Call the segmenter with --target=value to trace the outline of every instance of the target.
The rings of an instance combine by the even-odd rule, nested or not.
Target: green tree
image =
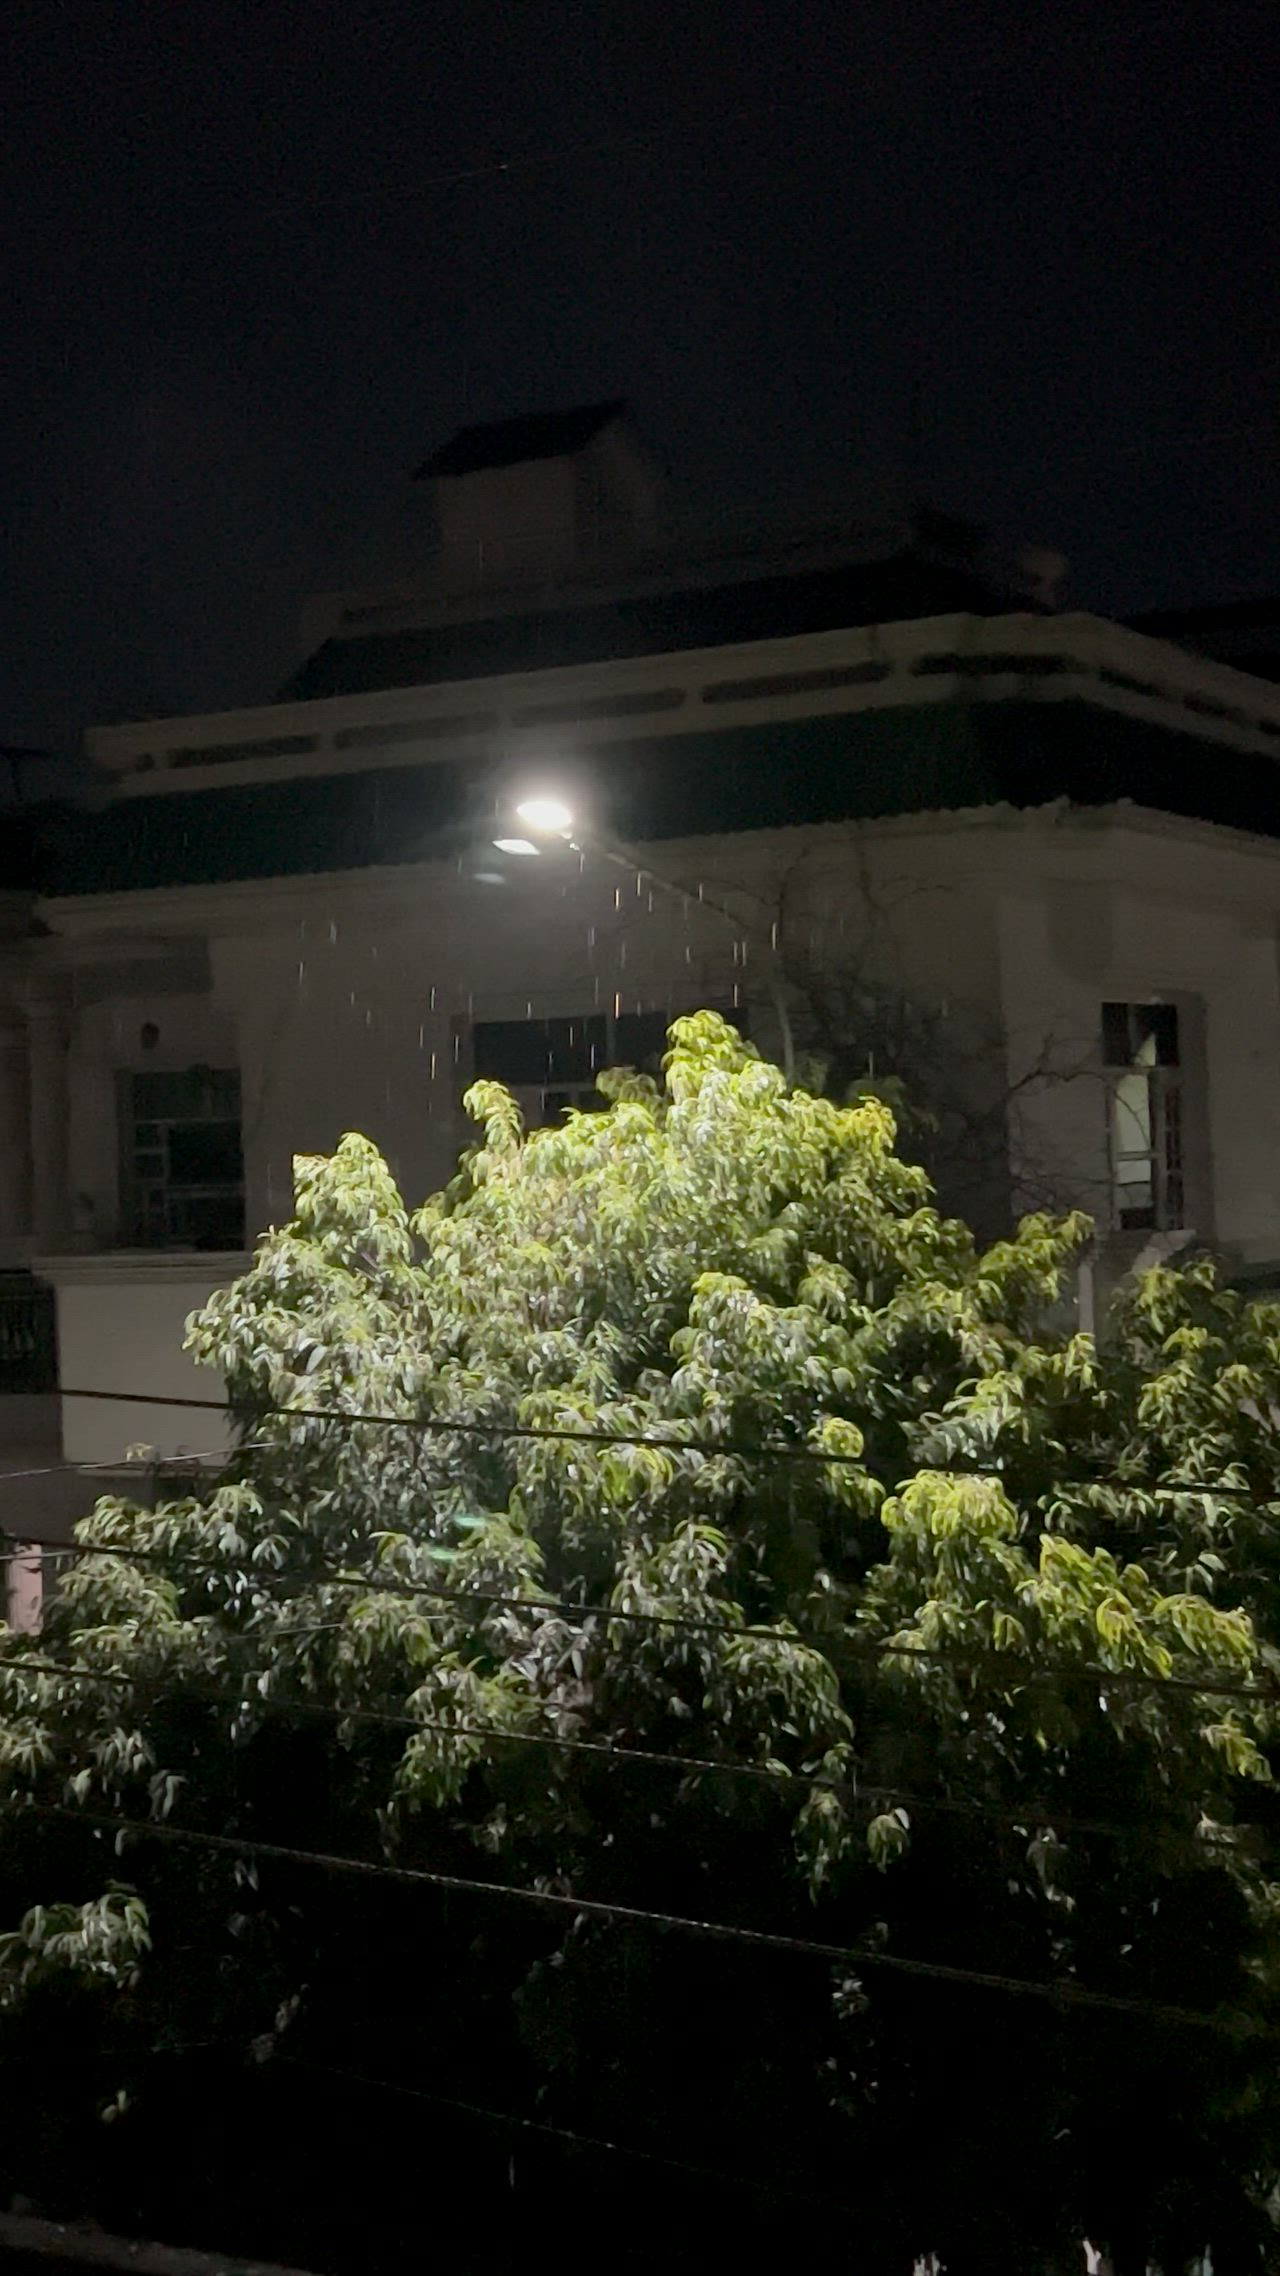
[[[1112,1347],[1073,1334],[1062,1284],[1087,1224],[1035,1217],[988,1250],[932,1206],[925,1173],[897,1159],[888,1108],[805,1095],[707,1013],[675,1024],[663,1088],[622,1072],[603,1079],[609,1109],[530,1136],[498,1086],[471,1093],[482,1136],[448,1192],[411,1216],[366,1140],[298,1164],[296,1216],[192,1322],[192,1349],[225,1375],[241,1443],[213,1490],[152,1509],[101,1500],[38,1641],[11,1638],[0,1657],[4,1830],[1,2048],[10,2121],[0,2163],[18,2188],[324,2265],[403,2266],[406,2235],[445,2218],[458,2265],[524,2265],[587,2234],[621,2266],[702,2262],[708,2238],[817,2247],[902,2275],[930,2250],[952,2271],[1075,2268],[1087,2233],[1124,2269],[1179,2268],[1211,2240],[1217,2272],[1266,2266],[1276,2171],[1276,1893],[1269,1876],[1280,1313],[1224,1293],[1207,1263],[1150,1276],[1125,1299]]]

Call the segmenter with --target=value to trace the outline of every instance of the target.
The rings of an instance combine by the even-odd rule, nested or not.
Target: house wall
[[[205,1302],[214,1287],[234,1277],[249,1261],[242,1256],[134,1255],[42,1259],[41,1270],[55,1287],[58,1313],[60,1380],[66,1388],[62,1400],[62,1448],[64,1460],[104,1469],[121,1462],[131,1447],[146,1445],[164,1456],[218,1454],[227,1450],[231,1438],[224,1414],[168,1401],[219,1402],[226,1394],[221,1377],[197,1368],[183,1349],[187,1316]],[[86,1390],[131,1395],[128,1399],[69,1395]],[[153,1400],[133,1399],[139,1393],[153,1393]]]
[[[929,1005],[972,1053],[976,1101],[1010,1094],[1010,1148],[1020,1206],[1083,1204],[1107,1224],[1107,1117],[1099,1028],[1103,1001],[1171,997],[1183,1008],[1189,1199],[1193,1230],[1247,1261],[1280,1256],[1280,973],[1273,912],[1280,857],[1263,843],[1151,817],[1103,820],[1052,810],[755,833],[653,849],[653,862],[688,893],[669,895],[635,872],[564,850],[464,874],[455,863],[173,891],[146,897],[157,933],[200,943],[205,991],[112,994],[108,977],[74,1023],[71,1167],[74,1187],[102,1198],[102,1224],[115,1188],[114,1068],[138,1064],[140,1029],[152,1018],[161,1036],[144,1065],[240,1065],[249,1236],[290,1213],[294,1154],[329,1151],[353,1127],[379,1144],[411,1205],[445,1181],[472,1132],[462,1110],[472,1020],[743,1003],[762,1048],[778,1047],[763,972],[772,913],[782,910],[783,946]],[[205,1397],[218,1392],[180,1354],[185,1314],[236,1267],[235,1259],[95,1256],[55,1259],[63,1384]],[[93,1462],[142,1439],[166,1453],[216,1446],[219,1436],[199,1411],[66,1402],[67,1456]],[[140,895],[55,907],[55,922],[102,943],[112,922],[138,930]],[[743,912],[740,931],[707,906],[722,899]]]
[[[574,464],[566,458],[550,458],[503,467],[480,469],[460,477],[438,479],[433,486],[441,551],[437,574],[444,589],[452,593],[476,593],[563,574],[575,561],[579,538]]]
[[[122,1238],[118,1078],[121,1074],[182,1071],[198,1064],[225,1070],[238,1066],[240,1050],[236,1026],[214,1004],[208,990],[171,993],[158,984],[150,992],[109,994],[83,1006],[73,1021],[69,1046],[71,1227],[89,1246],[114,1244]],[[144,1031],[156,1030],[155,1041],[144,1040]]]
[[[1100,1048],[1100,1007],[1104,1001],[1164,1000],[1178,1004],[1181,1016],[1189,1230],[1247,1262],[1280,1256],[1280,987],[1275,910],[1276,857],[1220,832],[1193,848],[1170,833],[1119,830],[1053,853],[1039,872],[1011,880],[1000,905],[1001,985],[1011,1087],[1043,1060],[1049,1079],[1022,1089],[1013,1119],[1012,1147],[1023,1172],[1023,1199],[1034,1205],[1045,1182],[1075,1193],[1104,1223],[1108,1199],[1107,1107]]]

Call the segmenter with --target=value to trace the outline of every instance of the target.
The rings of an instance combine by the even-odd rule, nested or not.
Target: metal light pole
[[[533,837],[555,838],[585,857],[593,855],[608,861],[687,905],[691,902],[713,914],[730,927],[736,940],[749,938],[739,917],[724,903],[707,895],[700,886],[696,894],[653,867],[632,849],[593,830],[583,830],[569,805],[552,796],[530,796],[515,805],[515,815]],[[776,965],[776,948],[770,942],[762,969],[779,1028],[784,1073],[789,1088],[795,1081],[795,1047],[790,1015]],[[537,852],[537,847],[527,839],[495,839],[500,850],[511,853]]]

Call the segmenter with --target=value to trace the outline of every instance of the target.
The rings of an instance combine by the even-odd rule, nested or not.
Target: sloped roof
[[[463,427],[415,470],[414,479],[441,476],[451,477],[571,454],[586,446],[602,428],[626,412],[624,400],[617,399],[541,415],[531,415]]]
[[[832,567],[761,575],[728,583],[646,593],[436,624],[405,631],[336,636],[321,644],[280,691],[279,701],[295,701],[659,654],[858,626],[961,613],[998,614],[1010,607],[1008,596],[972,570],[935,563],[906,552],[878,559],[842,562]]]
[[[1133,628],[1151,637],[1164,638],[1195,653],[1207,655],[1267,680],[1280,681],[1280,598],[1271,596],[1245,601],[1149,611],[1129,620]]]

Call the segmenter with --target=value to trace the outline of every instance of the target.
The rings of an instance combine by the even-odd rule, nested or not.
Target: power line
[[[727,1775],[768,1786],[780,1797],[798,1791],[826,1790],[853,1801],[902,1804],[934,1814],[984,1818],[1016,1827],[1036,1825],[1074,1834],[1130,1839],[1134,1826],[1083,1818],[1068,1813],[925,1795],[916,1790],[742,1762],[726,1757],[685,1755],[573,1737],[303,1699],[277,1694],[240,1696],[231,1688],[193,1681],[172,1685],[158,1678],[97,1670],[82,1665],[25,1657],[0,1661],[0,1685],[6,1673],[33,1674],[120,1690],[145,1691],[153,1700],[176,1701],[192,1698],[254,1712],[482,1740],[576,1754],[620,1764],[673,1769],[684,1775]],[[249,1682],[270,1671],[250,1668],[238,1671]],[[1229,1846],[1231,1829],[1221,1828],[1214,1837]]]
[[[1161,1675],[1133,1668],[1106,1669],[1091,1663],[1027,1657],[995,1646],[929,1646],[839,1633],[827,1634],[664,1611],[569,1601],[548,1594],[510,1595],[482,1585],[459,1589],[372,1573],[310,1572],[294,1567],[295,1574],[316,1588],[353,1589],[451,1605],[489,1604],[508,1610],[551,1613],[566,1618],[784,1643],[867,1661],[891,1658],[958,1666],[972,1673],[986,1667],[1022,1671],[1032,1677],[1043,1672],[1108,1685],[1187,1691],[1193,1695],[1226,1697],[1274,1703],[1280,1696],[1280,1684],[1256,1685],[1211,1676]],[[128,1548],[118,1544],[54,1546],[53,1556],[120,1558],[124,1562],[168,1564],[182,1553]],[[343,1622],[318,1622],[271,1630],[274,1635],[320,1634],[340,1630]],[[245,1565],[217,1558],[190,1558],[195,1571],[241,1573]],[[255,1572],[260,1584],[289,1577],[290,1567]],[[423,1619],[447,1620],[450,1612],[420,1612]],[[28,1562],[19,1551],[9,1552],[2,1562]],[[297,1600],[268,1598],[273,1604]]]
[[[635,2145],[622,2143],[516,2113],[500,2111],[459,2098],[358,2072],[346,2067],[292,2055],[272,2053],[271,2061],[426,2103],[511,2130],[554,2139],[575,2147],[628,2158],[682,2173],[734,2190],[745,2189],[750,2193],[811,2208],[815,2205],[848,2215],[856,2209],[840,2200],[785,2188],[747,2176],[730,2173]]]
[[[599,155],[612,155],[625,146],[639,146],[660,141],[669,134],[671,121],[665,118],[650,125],[619,126],[608,136],[560,146],[507,159],[496,159],[423,176],[414,183],[393,184],[382,181],[361,189],[271,198],[261,201],[264,212],[325,210],[340,206],[414,202],[439,190],[467,186],[480,182],[549,170]],[[743,106],[711,120],[701,119],[702,126],[735,127],[777,113],[777,104]],[[813,95],[807,104],[793,95],[790,103],[807,108],[823,100]]]
[[[809,1462],[824,1467],[867,1467],[862,1456],[791,1442],[776,1444],[756,1440],[680,1438],[659,1433],[607,1430],[585,1425],[542,1425],[431,1416],[399,1416],[359,1409],[276,1404],[260,1408],[256,1419],[295,1419],[404,1430],[430,1436],[558,1442],[642,1448],[707,1456],[735,1455],[747,1459]],[[1051,1489],[1064,1498],[1084,1493],[1091,1482],[1142,1495],[1208,1494],[1226,1498],[1256,1498],[1256,1489],[1248,1485],[1171,1477],[1154,1484],[1125,1480],[1082,1480],[1079,1485]],[[179,1395],[59,1386],[59,1398],[161,1407],[227,1415],[231,1410],[229,1401]],[[274,1440],[247,1440],[231,1448],[167,1457],[141,1468],[175,1468],[212,1459],[228,1462],[246,1451],[278,1451]],[[938,1476],[1005,1480],[1006,1473],[993,1469],[963,1469],[924,1463],[918,1467]],[[0,1474],[0,1479],[45,1475],[68,1469],[92,1470],[95,1465],[57,1464],[44,1469]],[[115,1471],[121,1465],[108,1462],[97,1467]],[[851,1424],[861,1428],[851,1417],[831,1417]]]
[[[817,1940],[518,1884],[488,1882],[469,1876],[379,1862],[263,1841],[257,1837],[224,1835],[117,1815],[85,1812],[62,1805],[26,1803],[25,1814],[77,1824],[105,1833],[207,1848],[215,1852],[307,1866],[341,1875],[435,1888],[446,1893],[502,1899],[552,1911],[689,1935],[695,1938],[820,1960],[853,1969],[870,1967],[969,1988],[995,1990],[1061,2004],[1118,2012],[1234,2037],[1275,2037],[1280,2035],[1246,2015],[1233,2019],[1171,2004],[1093,1990],[1068,1980],[1050,1983]]]
[[[983,1667],[1019,1671],[1032,1678],[1045,1673],[1112,1686],[1169,1690],[1275,1704],[1280,1695],[1280,1683],[1258,1685],[1215,1676],[1161,1675],[1135,1668],[1106,1669],[1092,1663],[1028,1656],[994,1646],[932,1646],[840,1633],[820,1633],[664,1611],[569,1601],[549,1594],[511,1594],[481,1584],[459,1589],[372,1573],[312,1572],[294,1567],[295,1574],[315,1588],[354,1589],[452,1605],[487,1604],[521,1612],[548,1612],[569,1620],[602,1622],[804,1646],[830,1656],[877,1661],[887,1657],[962,1668],[973,1674]],[[128,1562],[170,1564],[178,1561],[183,1552],[78,1543],[51,1546],[53,1556],[112,1557]],[[189,1558],[196,1572],[243,1572],[246,1565],[226,1558]],[[257,1571],[253,1576],[261,1585],[290,1576],[289,1566]],[[325,1633],[343,1623],[318,1623],[272,1633]],[[1,1561],[24,1563],[22,1551],[11,1551]],[[449,1612],[419,1614],[422,1618],[446,1620]]]
[[[521,1441],[562,1441],[609,1446],[634,1446],[713,1457],[728,1453],[752,1459],[796,1459],[828,1466],[863,1466],[861,1457],[792,1443],[772,1446],[765,1442],[676,1438],[659,1434],[602,1430],[583,1425],[537,1425],[428,1417],[396,1416],[354,1409],[272,1405],[259,1410],[259,1422],[267,1416],[404,1430],[428,1435]],[[60,1386],[59,1397],[228,1414],[228,1401],[169,1394],[145,1394],[116,1390],[106,1391]],[[270,1441],[264,1441],[259,1450],[271,1450]],[[240,1450],[230,1449],[227,1459]]]

